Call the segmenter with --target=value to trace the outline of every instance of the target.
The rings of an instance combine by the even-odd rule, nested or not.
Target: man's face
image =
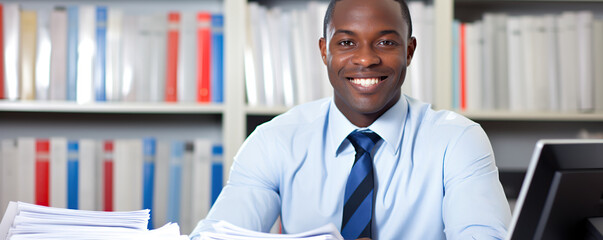
[[[408,39],[408,26],[402,15],[401,7],[398,2],[391,0],[344,0],[336,3],[333,14],[331,23],[327,26],[326,39],[321,39],[319,44],[323,61],[327,67],[329,78],[335,92],[334,97],[335,104],[352,123],[358,126],[369,125],[398,101],[401,94],[401,85],[403,84],[407,66],[410,62],[416,43],[414,38]]]

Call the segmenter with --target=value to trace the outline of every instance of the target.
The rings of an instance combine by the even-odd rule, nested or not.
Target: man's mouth
[[[388,77],[386,76],[383,76],[379,77],[375,77],[357,78],[353,78],[351,77],[347,78],[351,83],[365,87],[370,87],[377,84],[381,81],[386,79]]]

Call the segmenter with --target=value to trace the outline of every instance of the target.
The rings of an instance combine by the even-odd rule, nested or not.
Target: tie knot
[[[357,153],[362,152],[369,152],[369,154],[375,145],[381,138],[378,134],[370,130],[356,130],[354,131],[348,135],[347,139],[351,142],[355,149]]]

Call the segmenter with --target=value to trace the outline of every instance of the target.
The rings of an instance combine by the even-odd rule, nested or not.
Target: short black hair
[[[410,13],[408,6],[405,0],[393,0],[397,2],[401,5],[402,13],[402,15],[406,22],[408,26],[408,37],[409,39],[412,35],[412,25]],[[333,14],[336,1],[337,2],[342,0],[330,0],[324,19],[323,28],[323,38],[327,39],[326,38],[326,32],[327,26],[331,21]]]

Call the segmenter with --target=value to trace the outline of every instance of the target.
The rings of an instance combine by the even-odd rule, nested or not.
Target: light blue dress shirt
[[[477,124],[460,115],[450,111],[433,111],[429,105],[403,95],[395,105],[368,127],[382,137],[373,150],[376,194],[374,202],[373,239],[500,239],[505,237],[510,217],[510,210],[500,183],[491,145],[483,129]],[[354,160],[355,151],[346,136],[357,128],[337,108],[331,99],[323,99],[298,106],[260,126],[248,137],[236,156],[230,174],[230,179],[205,219],[201,221],[190,236],[194,238],[204,231],[212,231],[212,224],[220,220],[225,220],[241,227],[259,231],[269,231],[280,213],[283,233],[296,233],[313,229],[329,223],[341,228],[345,185]]]

